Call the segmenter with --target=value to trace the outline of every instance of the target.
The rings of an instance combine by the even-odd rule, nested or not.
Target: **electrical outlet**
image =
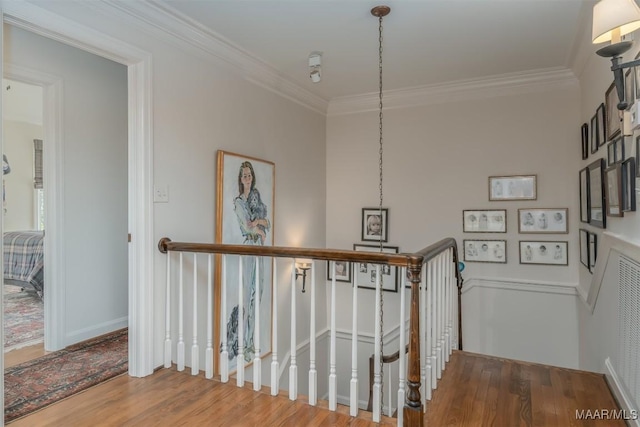
[[[164,185],[165,186],[154,186],[154,202],[157,203],[165,203],[169,202],[169,193],[168,186]]]

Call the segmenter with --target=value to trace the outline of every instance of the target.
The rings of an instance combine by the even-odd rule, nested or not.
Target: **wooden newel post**
[[[407,270],[407,278],[411,283],[410,323],[409,326],[409,342],[408,373],[407,378],[408,390],[403,411],[405,425],[412,427],[423,427],[423,409],[420,394],[420,343],[419,300],[419,291],[421,279],[422,257],[417,257],[410,260],[410,264]]]

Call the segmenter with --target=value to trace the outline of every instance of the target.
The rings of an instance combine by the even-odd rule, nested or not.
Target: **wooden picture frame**
[[[367,241],[388,242],[388,208],[362,208],[361,229],[361,241]]]
[[[498,263],[507,263],[506,240],[463,240],[463,245],[464,261],[471,262]]]
[[[617,91],[614,83],[612,83],[607,90],[605,95],[606,113],[606,130],[607,128],[606,140],[611,140],[621,132],[621,123],[619,113],[617,106],[619,102]]]
[[[605,170],[605,188],[606,210],[607,216],[616,217],[623,217],[622,202],[623,195],[622,192],[622,178],[621,163],[616,163]]]
[[[621,163],[622,181],[622,211],[627,212],[636,211],[636,163],[634,157],[630,157]]]
[[[588,230],[584,229],[580,229],[579,232],[580,259],[581,264],[583,264],[589,271],[590,269],[589,246],[589,234]]]
[[[352,263],[345,261],[335,261],[335,280],[340,282],[344,282],[351,283],[351,269]],[[333,280],[334,275],[333,274],[332,261],[327,261],[327,278],[329,281]]]
[[[597,134],[596,138],[599,146],[601,146],[605,144],[607,140],[607,130],[608,132],[606,117],[606,107],[604,103],[602,103],[596,108]]]
[[[514,175],[512,176],[489,176],[489,201],[533,200],[537,200],[537,175]]]
[[[379,270],[376,269],[377,264],[365,263],[354,263],[354,271],[353,276],[356,284],[359,288],[376,290],[376,272],[380,271],[382,279],[382,290],[388,292],[398,292],[398,268],[394,266],[383,265],[379,265]],[[354,251],[380,252],[380,246],[376,245],[354,244],[353,247]],[[400,249],[396,246],[383,246],[382,252],[387,253],[398,253]]]
[[[520,264],[544,265],[563,266],[568,266],[568,241],[519,241],[519,246]]]
[[[518,232],[522,234],[553,234],[568,233],[568,208],[536,208],[534,209],[518,209]]]
[[[273,245],[275,194],[275,164],[270,161],[220,150],[217,154],[216,210],[215,243],[255,245]],[[242,257],[243,306],[247,312],[247,325],[241,326],[245,321],[237,316],[240,311],[238,285],[226,286],[226,303],[227,311],[224,315],[220,309],[222,281],[221,273],[223,259],[225,260],[226,282],[236,284],[240,282],[239,263],[239,256],[216,256],[214,282],[216,307],[214,312],[219,314],[215,317],[214,335],[216,360],[220,357],[221,347],[221,333],[225,332],[227,336],[227,348],[229,352],[229,371],[236,371],[238,355],[238,330],[242,326],[244,331],[253,330],[256,320],[260,322],[260,357],[263,358],[271,352],[272,334],[271,330],[273,283],[273,262],[271,258],[253,257]],[[250,350],[244,356],[253,359],[254,337],[246,333],[243,339],[245,348]],[[260,319],[254,319],[255,311],[251,313],[248,306],[256,303],[251,299],[258,294]],[[262,292],[255,292],[256,287],[260,288]],[[256,265],[259,275],[256,281]]]
[[[606,228],[605,200],[604,177],[604,159],[600,158],[588,165],[589,177],[589,224],[596,227],[602,228]]]
[[[581,222],[585,223],[589,223],[590,219],[590,211],[589,188],[589,168],[587,167],[580,170],[579,175],[580,197],[580,218]]]
[[[588,158],[589,152],[589,126],[587,123],[583,123],[581,127],[581,149],[582,159],[584,160]]]
[[[490,210],[481,209],[477,210],[463,210],[463,232],[476,233],[506,233],[507,221],[506,217],[507,213],[506,210]]]

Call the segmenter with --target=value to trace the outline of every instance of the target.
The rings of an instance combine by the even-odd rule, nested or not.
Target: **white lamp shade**
[[[620,36],[633,32],[640,27],[640,9],[634,0],[601,0],[593,7],[593,18],[592,35],[593,43],[596,44],[612,40],[612,32],[616,29],[620,28]]]
[[[303,269],[307,269],[311,268],[311,265],[313,261],[312,259],[300,258],[296,258],[295,263],[297,268]]]

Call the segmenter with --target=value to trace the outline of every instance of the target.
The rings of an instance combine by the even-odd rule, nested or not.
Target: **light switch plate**
[[[167,203],[169,200],[169,192],[168,187],[169,186],[166,185],[162,186],[154,186],[154,202],[157,203]]]

